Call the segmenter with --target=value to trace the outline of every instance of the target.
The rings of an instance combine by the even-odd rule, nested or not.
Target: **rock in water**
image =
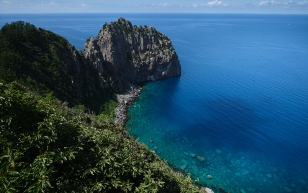
[[[100,72],[102,85],[105,87],[112,87],[113,89],[121,92],[125,90],[125,86],[129,83],[135,84],[147,81],[153,81],[181,75],[181,67],[176,53],[169,38],[152,27],[144,26],[132,26],[131,22],[128,21],[123,18],[119,18],[116,22],[106,23],[100,31],[96,38],[89,38],[84,46],[84,53],[85,57],[92,61],[95,66]]]
[[[206,159],[205,158],[201,156],[197,156],[197,159],[201,162],[202,162]]]
[[[215,193],[209,188],[207,188],[205,189],[206,193]]]

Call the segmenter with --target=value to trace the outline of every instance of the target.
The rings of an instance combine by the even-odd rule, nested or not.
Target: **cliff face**
[[[73,48],[69,47],[68,57],[66,59],[64,63],[66,67],[64,70],[70,72],[70,82],[77,96],[80,100],[82,102],[88,99],[100,97],[100,91],[102,86],[100,83],[100,79],[99,74],[97,70],[92,64],[92,63],[85,59],[82,52]]]
[[[91,61],[98,70],[101,78],[101,85],[104,87],[111,87],[119,92],[124,91],[128,83],[139,83],[147,81],[153,81],[181,75],[181,67],[176,53],[169,38],[152,27],[144,26],[134,26],[128,21],[120,17],[116,22],[112,22],[109,24],[105,24],[95,39],[93,38],[88,39],[84,47],[84,56]]]

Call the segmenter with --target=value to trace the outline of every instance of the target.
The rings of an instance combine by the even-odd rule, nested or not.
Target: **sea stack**
[[[98,70],[101,78],[101,84],[106,88],[110,87],[118,92],[122,92],[127,90],[129,84],[135,84],[149,81],[153,81],[181,75],[181,68],[179,60],[171,41],[167,36],[157,31],[155,28],[147,26],[134,26],[128,21],[123,18],[119,18],[117,21],[104,24],[97,37],[88,39],[84,46],[84,56],[91,61]]]

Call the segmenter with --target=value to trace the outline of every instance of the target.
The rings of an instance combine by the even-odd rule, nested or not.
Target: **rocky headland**
[[[87,59],[89,59],[98,70],[101,78],[101,85],[105,87],[109,87],[121,93],[127,91],[129,88],[128,84],[136,84],[148,81],[153,81],[181,75],[181,68],[179,60],[171,41],[167,36],[157,31],[155,28],[147,26],[134,26],[128,21],[123,18],[121,18],[114,22],[104,24],[97,37],[95,38],[92,37],[88,39],[84,46],[84,54]]]
[[[171,41],[167,36],[157,31],[154,27],[133,25],[128,21],[121,17],[117,21],[104,24],[96,38],[90,37],[85,44],[83,54],[93,65],[98,70],[100,79],[100,85],[105,88],[110,88],[119,93],[117,97],[119,104],[115,111],[115,121],[123,127],[127,118],[127,107],[139,94],[141,89],[136,84],[148,81],[153,81],[181,75],[181,68],[179,60]]]

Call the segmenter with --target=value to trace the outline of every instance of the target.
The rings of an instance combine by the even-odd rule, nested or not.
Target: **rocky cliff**
[[[77,50],[64,38],[50,31],[35,27],[34,25],[20,21],[4,25],[0,31],[0,80],[7,82],[18,80],[32,89],[43,95],[51,93],[56,97],[64,101],[68,102],[69,106],[75,106],[79,104],[83,104],[92,111],[102,112],[105,101],[116,100],[114,93],[122,93],[132,87],[129,85],[147,81],[151,81],[181,75],[181,70],[180,63],[169,38],[152,27],[142,26],[133,26],[130,22],[120,17],[116,22],[106,23],[102,28],[96,38],[89,38],[85,44],[83,51]]]
[[[98,70],[101,78],[101,85],[106,88],[110,87],[119,92],[125,91],[129,83],[135,84],[147,81],[153,81],[181,75],[181,67],[176,53],[169,38],[152,27],[144,26],[134,26],[128,21],[123,18],[119,18],[116,22],[112,22],[104,25],[95,39],[91,37],[87,41],[84,46],[84,56],[91,61]]]

